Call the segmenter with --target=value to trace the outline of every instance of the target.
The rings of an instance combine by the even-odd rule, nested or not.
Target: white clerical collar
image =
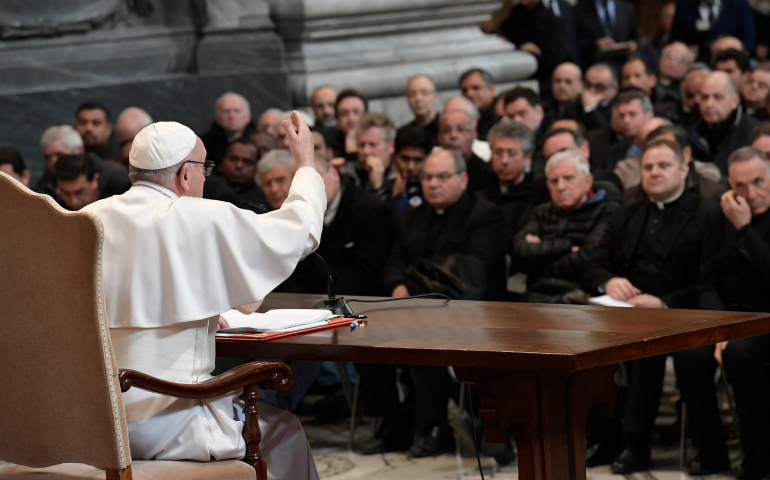
[[[677,193],[677,194],[667,200],[658,202],[654,201],[650,199],[651,202],[656,205],[659,210],[664,210],[666,205],[667,205],[677,200],[681,197],[684,192],[684,188]]]
[[[133,183],[132,187],[146,187],[142,190],[153,191],[160,194],[173,200],[180,197],[175,193],[169,189],[158,184],[147,181],[141,180]]]
[[[325,212],[323,222],[324,226],[329,226],[334,220],[338,211],[341,202],[342,188],[337,193],[337,194],[333,200],[328,206]]]

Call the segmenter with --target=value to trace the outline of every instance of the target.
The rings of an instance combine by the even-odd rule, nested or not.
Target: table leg
[[[454,368],[457,378],[461,381],[474,384],[475,390],[482,400],[479,415],[484,426],[486,442],[505,442],[505,433],[510,427],[515,439],[518,452],[519,475],[522,480],[585,480],[585,432],[587,416],[594,406],[600,406],[594,412],[606,416],[612,416],[617,390],[614,379],[616,365],[612,365],[578,372],[531,372],[485,369]]]

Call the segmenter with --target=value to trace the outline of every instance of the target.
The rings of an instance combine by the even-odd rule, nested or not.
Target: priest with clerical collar
[[[135,138],[129,157],[132,187],[127,193],[90,204],[85,210],[100,218],[104,231],[102,268],[105,304],[117,366],[141,371],[168,381],[194,383],[206,380],[214,368],[215,348],[214,336],[222,313],[236,307],[245,313],[254,312],[265,296],[292,273],[299,261],[319,246],[326,203],[324,184],[315,167],[312,136],[301,116],[295,112],[286,124],[293,156],[300,165],[285,203],[275,211],[261,216],[227,203],[201,199],[204,182],[213,166],[200,139],[189,128],[174,122],[154,123],[144,128]],[[123,395],[133,459],[179,460],[184,459],[203,461],[242,458],[245,454],[242,406],[236,392],[209,400],[178,399],[133,388]],[[297,419],[287,412],[260,405],[261,451],[268,465],[268,478],[318,478],[306,437]]]

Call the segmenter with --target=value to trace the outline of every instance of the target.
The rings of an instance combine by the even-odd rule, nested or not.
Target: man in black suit
[[[518,49],[529,53],[538,58],[538,68],[534,78],[539,81],[541,95],[550,101],[551,95],[550,77],[556,66],[570,59],[569,28],[564,19],[555,15],[553,11],[545,6],[541,0],[522,0],[512,8],[509,16],[500,26],[499,31],[503,36],[516,45]]]
[[[563,117],[576,120],[583,124],[590,131],[610,126],[612,110],[616,96],[619,90],[617,77],[614,69],[607,64],[601,63],[592,66],[586,71],[585,76],[584,88],[579,98],[565,105],[563,111]]]
[[[688,168],[679,145],[668,140],[656,140],[647,144],[641,160],[642,186],[649,199],[617,210],[608,224],[604,237],[589,261],[583,280],[583,289],[592,295],[607,294],[614,299],[642,308],[696,308],[699,274],[707,268],[714,251],[712,232],[718,231],[719,210],[717,204],[685,190]],[[613,474],[626,474],[647,469],[651,465],[650,444],[660,400],[665,367],[665,354],[625,363],[629,376],[628,399],[623,420],[625,449],[612,465]]]
[[[357,150],[356,127],[360,119],[368,110],[368,100],[364,95],[352,89],[347,89],[340,92],[337,96],[335,104],[336,120],[336,127],[333,129],[324,129],[323,132],[326,139],[327,146],[332,149],[334,158],[344,158],[348,161],[355,161],[357,157]]]
[[[132,186],[127,169],[122,165],[116,162],[102,159],[92,152],[87,154],[59,155],[54,168],[54,178],[56,182],[56,192],[61,200],[60,205],[69,210],[76,211],[94,202],[111,196],[125,193]]]
[[[581,66],[586,69],[597,61],[604,61],[610,63],[619,68],[625,61],[627,57],[636,51],[639,37],[637,22],[637,13],[634,5],[624,0],[580,0],[575,8],[576,30],[579,41],[579,46]],[[612,53],[604,53],[601,49],[619,42],[632,42],[629,47]]]
[[[702,474],[721,471],[713,466],[715,459],[722,460],[722,468],[729,467],[725,432],[719,416],[714,379],[717,362],[723,363],[733,390],[740,419],[738,427],[744,459],[738,473],[738,479],[761,479],[770,473],[770,413],[767,407],[770,402],[770,387],[767,364],[770,359],[770,334],[711,346],[701,347],[675,353],[675,362],[678,384],[690,416],[690,431],[693,442],[701,452],[689,469]],[[770,298],[767,294],[770,268],[770,164],[763,152],[750,147],[744,147],[731,154],[729,165],[729,181],[732,189],[723,195],[721,204],[725,219],[726,240],[706,284],[715,295],[701,295],[701,307],[713,310],[764,312],[770,310]]]
[[[724,72],[713,72],[704,78],[700,86],[699,101],[699,107],[701,118],[690,128],[689,135],[694,151],[693,155],[697,160],[713,162],[718,166],[724,177],[728,175],[728,159],[731,153],[741,147],[749,145],[751,136],[759,121],[745,114],[741,105],[739,93],[735,84],[729,75]]]
[[[675,123],[678,121],[678,117],[681,101],[680,94],[664,87],[658,81],[657,76],[649,65],[642,60],[638,58],[627,61],[624,65],[621,71],[621,89],[625,89],[634,88],[642,90],[650,99],[653,105],[655,116],[665,118]]]
[[[474,68],[463,73],[459,80],[459,85],[463,95],[466,98],[474,105],[479,112],[480,117],[477,123],[477,136],[481,139],[485,139],[493,125],[497,123],[499,119],[495,113],[494,109],[496,87],[493,76],[488,72],[482,69]]]
[[[207,158],[215,162],[217,172],[219,169],[219,164],[226,153],[230,142],[237,138],[250,135],[257,129],[252,120],[249,102],[241,95],[230,92],[224,94],[217,100],[215,110],[215,118],[209,130],[199,135],[207,151]]]
[[[463,157],[457,151],[444,150],[427,157],[423,171],[422,180],[426,203],[402,214],[398,222],[400,235],[385,271],[385,282],[393,297],[441,291],[457,298],[488,300],[500,298],[505,288],[505,251],[506,239],[503,214],[497,207],[487,201],[467,192],[468,180]],[[409,451],[413,457],[429,456],[452,450],[454,441],[448,423],[447,403],[451,381],[446,367],[411,367],[415,385],[415,423],[420,428]],[[438,268],[453,270],[452,263],[464,266],[467,272],[461,280],[462,284],[442,285],[425,280],[423,272]]]
[[[608,148],[604,155],[604,164],[600,167],[608,171],[613,171],[619,161],[631,158],[637,158],[641,156],[641,146],[639,140],[639,133],[643,125],[654,116],[653,106],[648,96],[640,90],[632,89],[620,93],[616,99],[613,113],[619,123],[624,140]]]
[[[715,39],[727,36],[732,36],[741,40],[747,51],[754,51],[755,45],[755,31],[751,8],[747,0],[722,0],[718,2],[706,0],[682,0],[677,6],[671,33],[671,40],[683,42],[698,52],[698,61],[709,62],[711,53],[710,46]]]
[[[211,199],[229,202],[240,208],[246,208],[242,201],[245,200],[253,203],[267,206],[267,198],[261,189],[256,183],[257,164],[259,159],[259,148],[247,137],[240,137],[232,142],[229,146],[227,152],[220,165],[221,176],[208,177],[204,184],[203,197]]]
[[[477,123],[468,110],[448,109],[444,108],[440,120],[438,140],[440,148],[458,151],[463,157],[468,178],[468,190],[472,192],[480,190],[487,184],[492,173],[488,163],[479,158],[472,150],[473,143],[477,138]],[[462,102],[466,102],[465,98],[461,98]]]

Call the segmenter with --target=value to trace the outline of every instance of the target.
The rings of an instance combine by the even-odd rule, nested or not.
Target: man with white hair
[[[268,205],[268,210],[276,210],[280,208],[288,197],[296,165],[295,157],[289,151],[282,149],[276,149],[271,151],[263,157],[257,165],[257,182],[267,198]]]
[[[128,166],[129,155],[133,140],[138,133],[145,127],[154,122],[148,113],[142,109],[137,107],[128,107],[119,114],[116,123],[116,129],[118,137],[121,157],[123,161],[124,165]]]
[[[256,128],[252,120],[249,102],[241,95],[232,92],[228,92],[219,97],[216,102],[214,122],[208,131],[200,136],[203,143],[208,153],[208,159],[213,161],[218,172],[218,165],[226,154],[229,143],[238,138],[251,135]]]
[[[592,190],[593,180],[588,161],[582,153],[575,150],[567,150],[551,155],[545,166],[547,185],[552,201],[536,206],[527,223],[517,234],[514,240],[513,266],[516,270],[528,274],[526,291],[521,301],[541,303],[571,303],[570,296],[577,294],[585,299],[587,294],[579,290],[581,276],[590,256],[599,244],[612,214],[620,206],[617,202],[610,200],[606,189]]]
[[[58,199],[56,191],[56,182],[54,176],[54,168],[60,154],[61,155],[71,155],[83,153],[85,151],[82,139],[77,131],[70,125],[50,126],[43,134],[40,141],[40,147],[45,159],[45,170],[43,175],[34,189],[36,192],[52,196],[53,198]]]
[[[300,166],[288,197],[279,210],[261,216],[226,203],[201,199],[205,177],[214,169],[201,140],[188,128],[175,122],[154,123],[141,131],[135,139],[129,156],[133,186],[127,193],[96,202],[83,209],[99,218],[104,229],[103,273],[105,304],[117,366],[140,371],[168,381],[197,383],[208,379],[214,367],[215,349],[214,332],[225,323],[218,315],[234,308],[246,313],[254,312],[266,295],[291,274],[300,259],[311,253],[319,245],[326,202],[323,182],[315,167],[311,133],[299,114],[292,115],[291,150]],[[132,456],[137,459],[208,461],[243,457],[246,449],[242,434],[242,406],[236,392],[209,400],[186,400],[133,389],[123,394]],[[262,434],[261,451],[268,465],[268,478],[319,478],[303,431],[295,417],[276,409],[261,405],[259,422]]]

